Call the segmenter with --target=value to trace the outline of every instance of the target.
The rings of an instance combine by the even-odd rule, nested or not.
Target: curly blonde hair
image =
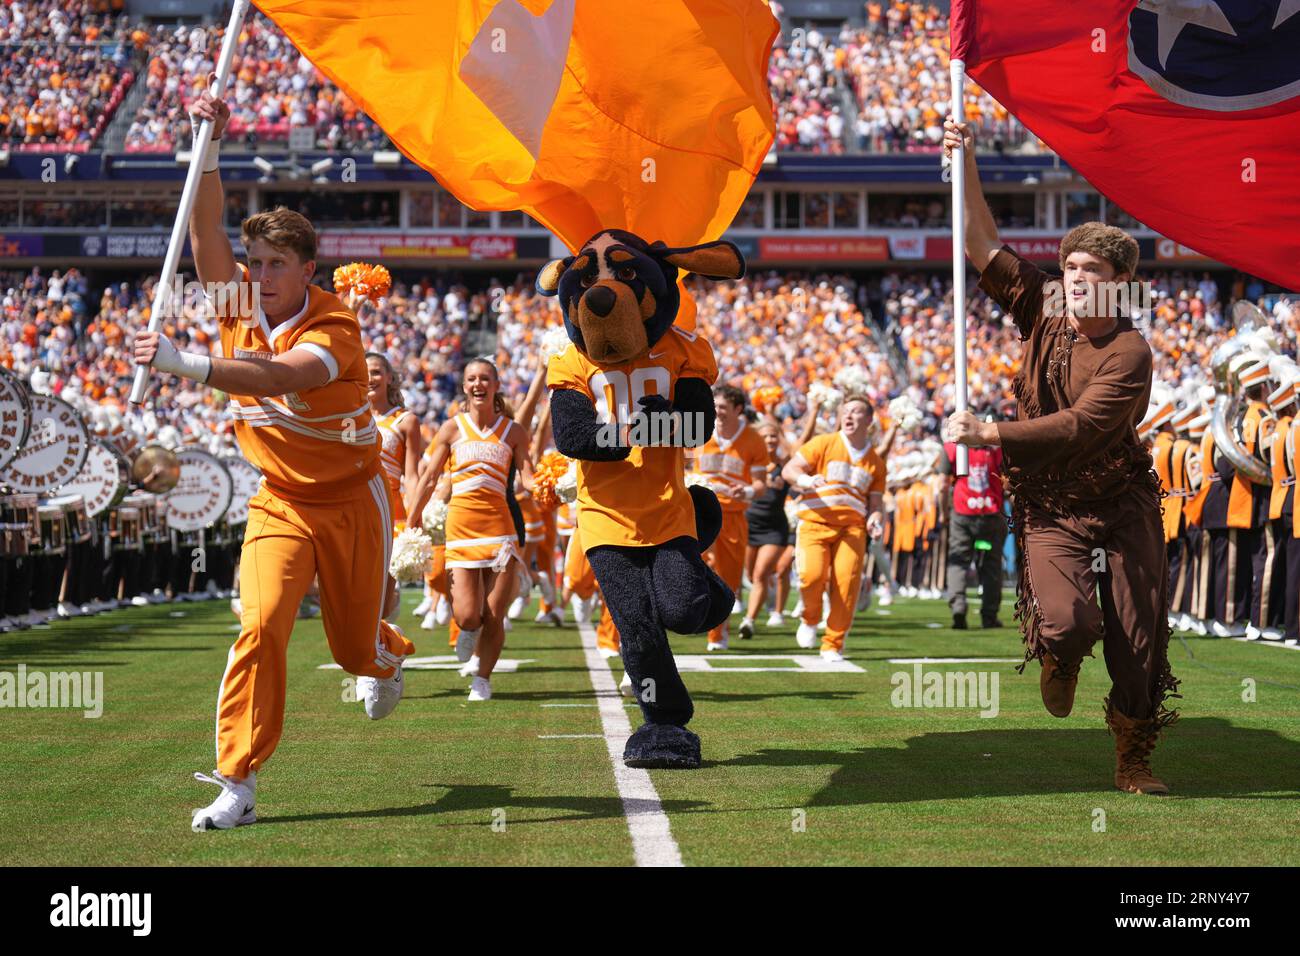
[[[1133,237],[1121,229],[1098,221],[1083,223],[1070,230],[1060,242],[1059,259],[1060,267],[1064,270],[1067,257],[1075,251],[1085,252],[1110,262],[1118,274],[1123,273],[1134,276],[1139,256],[1139,244]]]

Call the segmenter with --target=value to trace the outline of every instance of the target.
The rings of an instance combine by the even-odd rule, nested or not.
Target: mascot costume
[[[746,266],[737,247],[725,240],[674,249],[621,230],[604,230],[585,243],[577,255],[550,262],[538,273],[537,288],[543,295],[558,295],[571,346],[548,364],[552,425],[557,450],[578,462],[578,526],[582,542],[620,636],[622,658],[644,716],[644,724],[630,736],[623,755],[626,766],[654,768],[697,768],[700,764],[700,738],[686,728],[694,707],[675,665],[666,633],[702,634],[724,622],[733,607],[735,595],[701,558],[721,528],[722,512],[715,494],[703,486],[685,487],[683,448],[703,446],[713,432],[715,415],[711,388],[719,373],[711,345],[701,336],[675,324],[680,306],[679,269],[714,280],[742,278]]]

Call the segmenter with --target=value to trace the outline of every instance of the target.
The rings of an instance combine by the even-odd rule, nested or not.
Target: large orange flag
[[[344,90],[384,129],[400,150],[430,173],[463,203],[477,209],[523,209],[574,249],[602,228],[619,227],[678,246],[719,238],[748,192],[775,135],[766,66],[778,25],[764,0],[253,0],[312,62]]]

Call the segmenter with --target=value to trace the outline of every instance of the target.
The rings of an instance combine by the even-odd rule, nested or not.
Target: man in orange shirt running
[[[241,227],[248,264],[237,263],[223,226],[224,200],[218,170],[219,139],[229,116],[229,107],[205,93],[191,106],[194,123],[211,118],[215,129],[190,222],[190,238],[199,279],[210,289],[209,302],[219,318],[222,358],[180,351],[164,334],[143,331],[134,338],[135,361],[228,392],[241,450],[263,473],[262,487],[251,501],[240,567],[241,631],[230,651],[218,698],[216,735],[217,771],[196,778],[222,787],[214,803],[193,813],[192,829],[227,829],[254,821],[256,775],[274,751],[282,731],[285,701],[286,651],[296,612],[314,577],[319,576],[323,625],[335,661],[358,678],[357,690],[369,717],[379,720],[392,712],[402,695],[402,661],[415,647],[381,617],[392,538],[388,491],[380,463],[379,437],[367,397],[367,371],[356,316],[334,295],[313,286],[317,234],[301,214],[280,207],[248,218]]]

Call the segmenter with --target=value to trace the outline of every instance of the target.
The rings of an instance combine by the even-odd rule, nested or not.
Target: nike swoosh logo
[[[652,352],[647,356],[651,359],[655,359],[663,356],[667,352],[654,353]]]

